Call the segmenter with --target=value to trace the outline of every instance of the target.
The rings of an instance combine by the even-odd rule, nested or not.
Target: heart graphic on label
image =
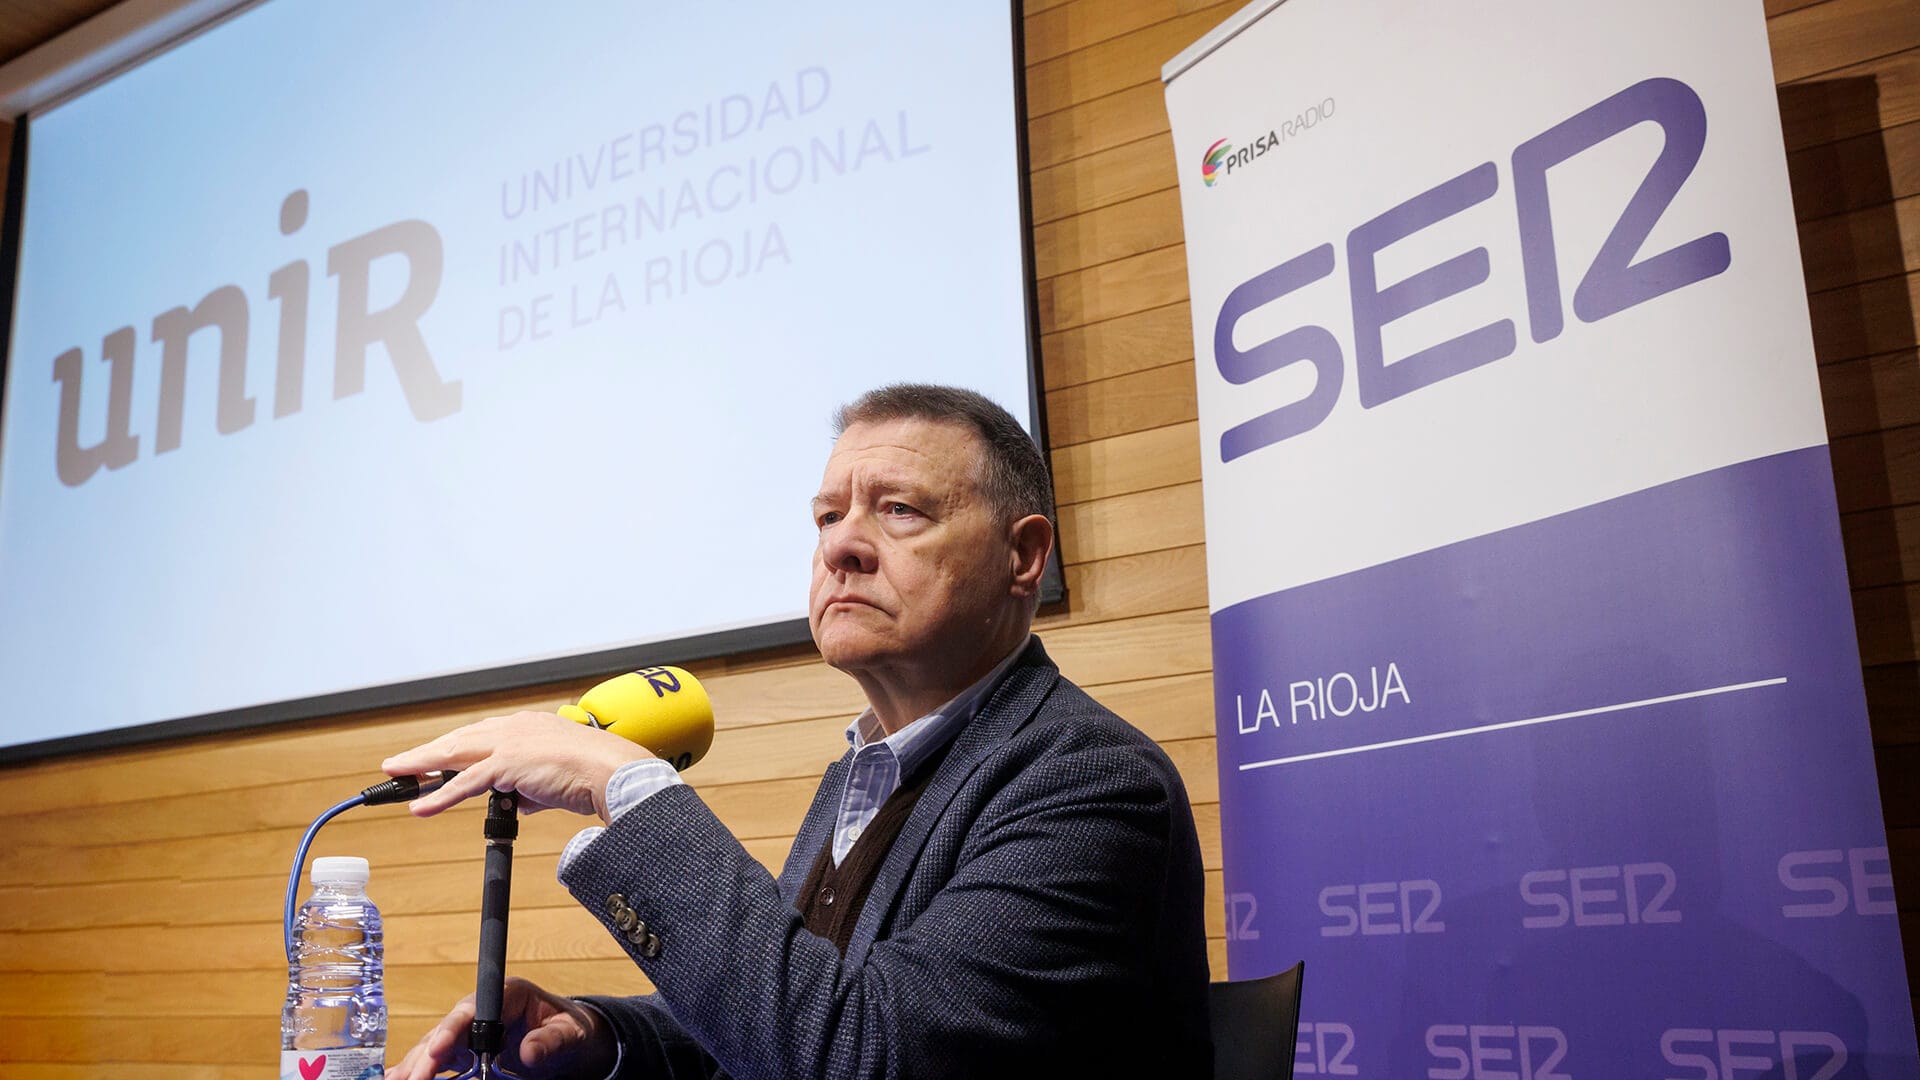
[[[299,1069],[303,1080],[319,1080],[323,1073],[326,1062],[326,1055],[322,1055],[310,1061],[304,1058],[299,1060]]]

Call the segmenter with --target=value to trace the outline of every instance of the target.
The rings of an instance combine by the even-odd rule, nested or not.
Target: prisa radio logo
[[[1235,169],[1243,169],[1281,144],[1306,132],[1333,115],[1336,107],[1335,99],[1329,97],[1264,133],[1258,134],[1236,150],[1230,140],[1218,139],[1202,154],[1201,177],[1206,187],[1213,187],[1224,177],[1232,174]]]
[[[1229,161],[1233,153],[1231,144],[1222,138],[1209,147],[1203,159],[1201,173],[1204,184],[1209,187],[1215,186],[1222,172],[1223,162]]]

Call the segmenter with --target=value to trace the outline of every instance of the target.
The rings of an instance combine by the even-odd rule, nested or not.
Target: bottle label
[[[280,1068],[280,1080],[378,1080],[384,1073],[385,1047],[351,1047],[322,1050],[283,1050]]]

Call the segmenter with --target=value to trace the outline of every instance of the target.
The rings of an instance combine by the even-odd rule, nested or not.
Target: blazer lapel
[[[797,906],[796,899],[814,860],[832,834],[838,814],[838,806],[853,753],[850,749],[842,758],[829,766],[798,831],[777,883],[781,896],[790,904]]]
[[[911,878],[920,853],[935,826],[962,785],[988,754],[1025,725],[1057,682],[1060,674],[1035,636],[990,697],[960,733],[918,801],[887,854],[870,889],[846,950],[845,961],[855,965],[863,962],[885,920],[892,913],[904,885]],[[832,814],[827,815],[826,831],[832,831]]]

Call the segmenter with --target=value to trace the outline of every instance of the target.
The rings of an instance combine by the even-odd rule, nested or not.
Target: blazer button
[[[662,944],[661,940],[657,934],[649,933],[646,937],[645,941],[641,948],[643,956],[648,959],[657,958],[661,952]]]
[[[623,907],[613,916],[614,925],[623,933],[630,933],[640,921],[636,913],[631,908]]]
[[[641,945],[648,933],[648,927],[645,921],[636,918],[631,927],[624,928],[624,935],[633,945]]]
[[[620,912],[627,908],[626,898],[621,893],[613,893],[608,897],[606,909],[610,915],[617,918]]]

